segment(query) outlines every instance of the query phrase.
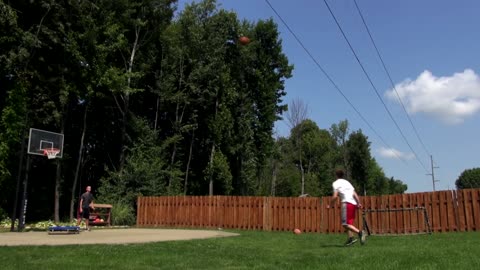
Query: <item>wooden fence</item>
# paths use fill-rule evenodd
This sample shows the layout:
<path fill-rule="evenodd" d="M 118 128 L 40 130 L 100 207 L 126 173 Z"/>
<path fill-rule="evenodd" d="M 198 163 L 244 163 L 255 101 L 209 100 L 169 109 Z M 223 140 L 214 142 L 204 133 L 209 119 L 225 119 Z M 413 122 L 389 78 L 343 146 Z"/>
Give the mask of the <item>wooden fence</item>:
<path fill-rule="evenodd" d="M 220 196 L 168 196 L 164 197 L 139 197 L 137 204 L 137 227 L 157 227 L 214 228 L 280 231 L 289 231 L 298 228 L 305 232 L 340 233 L 344 231 L 340 223 L 340 207 L 339 203 L 335 208 L 326 209 L 331 197 L 316 198 L 312 197 L 301 198 Z M 434 192 L 360 197 L 365 209 L 390 209 L 411 208 L 412 210 L 400 211 L 371 212 L 365 215 L 372 234 L 389 233 L 396 234 L 425 232 L 427 228 L 422 211 L 413 210 L 417 207 L 424 207 L 428 215 L 430 225 L 433 232 L 470 231 L 480 231 L 480 189 L 471 189 L 467 190 L 441 191 Z M 357 215 L 356 224 L 358 227 L 362 220 L 361 216 Z"/>

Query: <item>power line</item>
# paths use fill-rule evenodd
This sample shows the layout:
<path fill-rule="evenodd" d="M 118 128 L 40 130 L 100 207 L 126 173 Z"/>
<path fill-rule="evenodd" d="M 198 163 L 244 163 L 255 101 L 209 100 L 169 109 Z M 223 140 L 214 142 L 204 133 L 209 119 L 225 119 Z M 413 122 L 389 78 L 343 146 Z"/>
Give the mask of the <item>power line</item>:
<path fill-rule="evenodd" d="M 418 132 L 412 120 L 405 107 L 403 102 L 398 93 L 394 83 L 391 76 L 389 72 L 378 49 L 371 33 L 368 26 L 367 25 L 363 15 L 358 5 L 356 0 L 354 0 L 355 5 L 358 12 L 360 16 L 372 43 L 380 60 L 385 71 L 388 77 L 396 95 L 412 127 L 417 138 L 420 142 L 427 156 L 430 155 L 423 141 L 420 137 Z"/>
<path fill-rule="evenodd" d="M 354 110 L 367 125 L 382 142 L 386 147 L 391 148 L 382 137 L 378 133 L 366 119 L 353 104 L 338 86 L 324 69 L 313 56 L 303 43 L 282 17 L 276 10 L 269 1 L 270 0 L 265 0 L 268 5 L 281 21 L 303 49 L 316 65 L 321 71 L 328 80 L 341 95 L 346 101 Z M 406 164 L 406 161 L 402 158 L 394 151 L 395 156 Z"/>
<path fill-rule="evenodd" d="M 388 108 L 382 98 L 372 80 L 368 74 L 368 73 L 364 67 L 357 54 L 347 37 L 339 23 L 336 17 L 328 4 L 326 0 L 324 0 L 324 2 L 333 18 L 341 33 L 344 38 L 349 46 L 350 49 L 354 55 L 362 70 L 370 83 L 376 94 L 379 99 L 380 100 L 391 119 L 394 123 L 397 129 L 408 146 L 412 152 L 413 152 L 416 159 L 421 165 L 424 169 L 424 170 L 428 172 L 427 168 L 424 164 L 419 158 L 417 154 L 408 141 L 405 136 L 403 132 L 396 121 Z"/>

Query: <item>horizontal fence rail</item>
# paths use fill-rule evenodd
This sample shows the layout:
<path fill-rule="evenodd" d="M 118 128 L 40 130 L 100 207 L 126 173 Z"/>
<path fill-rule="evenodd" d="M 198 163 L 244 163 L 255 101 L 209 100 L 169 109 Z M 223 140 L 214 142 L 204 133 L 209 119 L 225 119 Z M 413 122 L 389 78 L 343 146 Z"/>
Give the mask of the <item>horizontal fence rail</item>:
<path fill-rule="evenodd" d="M 306 197 L 302 198 L 294 197 L 258 197 L 236 196 L 163 196 L 161 197 L 139 197 L 137 203 L 137 227 L 157 227 L 214 228 L 279 231 L 291 231 L 298 228 L 305 232 L 332 233 L 340 233 L 345 232 L 340 223 L 340 204 L 328 209 L 327 205 L 332 197 Z M 439 191 L 435 192 L 361 197 L 369 227 L 372 234 L 405 234 L 423 232 L 430 228 L 432 232 L 476 231 L 480 230 L 480 189 L 469 189 L 467 190 Z M 355 225 L 361 227 L 362 216 L 359 210 Z M 416 211 L 416 209 L 426 209 L 429 225 L 428 229 L 425 219 L 424 211 Z"/>

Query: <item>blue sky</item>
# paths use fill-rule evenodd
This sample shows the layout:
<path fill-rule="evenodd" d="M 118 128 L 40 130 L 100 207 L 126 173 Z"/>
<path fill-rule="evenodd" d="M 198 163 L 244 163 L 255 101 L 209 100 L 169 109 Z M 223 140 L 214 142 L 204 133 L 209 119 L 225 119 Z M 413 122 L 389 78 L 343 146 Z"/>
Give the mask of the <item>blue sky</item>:
<path fill-rule="evenodd" d="M 285 103 L 297 98 L 308 104 L 309 118 L 315 121 L 320 128 L 327 129 L 333 124 L 345 119 L 349 121 L 351 130 L 361 129 L 371 142 L 371 152 L 388 176 L 401 180 L 409 186 L 407 192 L 432 191 L 432 177 L 425 174 L 430 173 L 430 154 L 433 155 L 435 170 L 436 190 L 455 189 L 455 181 L 463 170 L 480 166 L 480 40 L 478 27 L 480 23 L 480 1 L 472 0 L 404 0 L 400 1 L 356 0 L 359 6 L 401 98 L 427 150 L 423 148 L 416 136 L 396 96 L 360 18 L 353 0 L 328 0 L 329 4 L 377 89 L 415 152 L 427 170 L 418 161 L 396 127 L 352 54 L 323 1 L 304 0 L 288 1 L 269 0 L 274 7 L 320 64 L 354 105 L 386 142 L 387 147 L 360 118 L 325 77 L 266 3 L 262 0 L 218 0 L 222 8 L 235 11 L 242 18 L 255 21 L 262 19 L 274 18 L 279 26 L 284 52 L 295 67 L 292 78 L 286 81 L 287 96 Z M 280 136 L 288 136 L 289 128 L 285 122 L 277 122 L 276 127 Z M 190 2 L 181 0 L 180 7 Z"/>

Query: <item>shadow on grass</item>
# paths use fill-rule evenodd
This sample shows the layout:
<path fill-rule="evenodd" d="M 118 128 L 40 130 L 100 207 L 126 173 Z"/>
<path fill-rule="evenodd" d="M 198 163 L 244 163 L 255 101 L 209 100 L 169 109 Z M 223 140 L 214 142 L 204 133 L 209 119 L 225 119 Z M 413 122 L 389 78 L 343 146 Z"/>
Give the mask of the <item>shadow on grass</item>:
<path fill-rule="evenodd" d="M 320 245 L 319 246 L 319 247 L 326 248 L 349 248 L 343 244 L 322 244 Z"/>

